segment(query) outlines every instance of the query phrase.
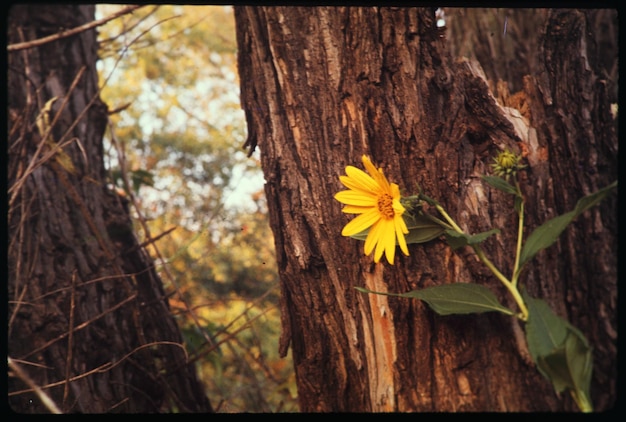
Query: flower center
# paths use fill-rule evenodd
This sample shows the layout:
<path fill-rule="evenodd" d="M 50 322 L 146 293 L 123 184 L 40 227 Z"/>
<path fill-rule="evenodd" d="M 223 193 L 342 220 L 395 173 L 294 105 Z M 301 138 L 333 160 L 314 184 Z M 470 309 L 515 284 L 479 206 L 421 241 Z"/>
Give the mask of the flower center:
<path fill-rule="evenodd" d="M 517 163 L 516 157 L 514 154 L 507 151 L 503 153 L 498 157 L 500 166 L 505 169 L 512 169 Z"/>
<path fill-rule="evenodd" d="M 395 213 L 393 207 L 393 200 L 392 196 L 386 193 L 382 193 L 378 198 L 377 205 L 380 212 L 385 218 L 390 219 L 394 219 Z"/>

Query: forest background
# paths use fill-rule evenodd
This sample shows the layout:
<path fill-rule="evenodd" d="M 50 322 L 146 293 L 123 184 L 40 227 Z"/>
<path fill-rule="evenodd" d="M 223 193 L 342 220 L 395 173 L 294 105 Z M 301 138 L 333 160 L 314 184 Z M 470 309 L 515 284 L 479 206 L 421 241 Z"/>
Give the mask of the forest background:
<path fill-rule="evenodd" d="M 290 355 L 284 359 L 278 356 L 277 346 L 280 327 L 278 278 L 263 189 L 263 176 L 258 161 L 259 150 L 250 158 L 242 148 L 246 138 L 245 118 L 239 102 L 239 81 L 237 73 L 235 28 L 232 6 L 147 6 L 99 27 L 100 59 L 99 68 L 103 99 L 114 112 L 105 139 L 105 161 L 111 172 L 111 181 L 121 195 L 133 194 L 140 202 L 130 209 L 139 238 L 145 238 L 144 225 L 158 241 L 147 247 L 154 257 L 190 354 L 216 411 L 239 412 L 276 412 L 297 410 L 295 379 Z M 96 19 L 110 15 L 123 7 L 118 5 L 98 5 Z M 120 171 L 126 171 L 132 186 L 124 186 Z M 205 334 L 215 341 L 212 347 L 206 347 Z"/>

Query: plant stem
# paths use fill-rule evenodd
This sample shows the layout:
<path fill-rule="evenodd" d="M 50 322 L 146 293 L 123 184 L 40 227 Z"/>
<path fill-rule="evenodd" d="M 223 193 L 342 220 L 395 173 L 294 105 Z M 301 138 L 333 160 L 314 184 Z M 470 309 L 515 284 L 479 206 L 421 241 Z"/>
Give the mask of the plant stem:
<path fill-rule="evenodd" d="M 456 223 L 439 204 L 435 205 L 435 206 L 437 210 L 448 222 L 453 229 L 459 233 L 464 234 L 464 232 Z"/>
<path fill-rule="evenodd" d="M 438 218 L 429 214 L 424 213 L 423 215 L 429 219 L 439 225 L 448 229 L 454 229 L 454 228 L 445 222 Z"/>
<path fill-rule="evenodd" d="M 495 266 L 486 256 L 482 250 L 479 245 L 474 245 L 473 248 L 478 257 L 492 272 L 502 283 L 509 291 L 513 297 L 517 304 L 520 310 L 521 314 L 519 317 L 521 320 L 526 321 L 528 317 L 528 310 L 515 284 L 507 279 Z"/>
<path fill-rule="evenodd" d="M 510 292 L 517 304 L 521 312 L 520 320 L 526 321 L 528 317 L 528 310 L 515 284 L 507 279 L 498 269 L 486 256 L 479 245 L 473 245 L 472 247 L 479 258 L 492 272 Z M 446 219 L 453 229 L 459 233 L 464 234 L 464 232 L 439 204 L 435 205 L 435 206 L 442 216 Z M 515 255 L 519 256 L 519 252 Z"/>
<path fill-rule="evenodd" d="M 521 200 L 518 218 L 518 233 L 516 249 L 515 260 L 511 282 L 516 287 L 519 275 L 519 262 L 521 254 L 523 234 L 524 222 L 524 200 L 520 189 L 519 184 L 516 180 L 516 185 L 518 196 Z"/>
<path fill-rule="evenodd" d="M 593 412 L 593 407 L 590 401 L 584 392 L 577 389 L 575 390 L 570 390 L 571 395 L 574 400 L 582 412 L 587 413 Z"/>

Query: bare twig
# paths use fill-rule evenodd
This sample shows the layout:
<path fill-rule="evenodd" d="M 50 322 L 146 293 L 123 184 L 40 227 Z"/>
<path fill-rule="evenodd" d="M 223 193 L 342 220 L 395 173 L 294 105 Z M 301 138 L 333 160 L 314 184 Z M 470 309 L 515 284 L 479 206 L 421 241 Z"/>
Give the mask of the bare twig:
<path fill-rule="evenodd" d="M 155 23 L 140 33 L 126 45 L 122 48 L 122 52 L 119 54 L 120 58 L 123 56 L 130 46 L 136 43 L 137 44 L 136 49 L 146 48 L 140 44 L 139 44 L 138 40 L 148 33 L 154 28 L 158 26 L 167 21 L 181 17 L 181 15 L 175 15 L 168 17 L 164 18 Z M 154 45 L 154 42 L 147 41 L 147 47 Z M 156 6 L 154 10 L 150 12 L 150 14 L 154 12 L 161 6 Z M 148 18 L 145 16 L 143 19 Z"/>
<path fill-rule="evenodd" d="M 18 301 L 9 301 L 9 304 L 19 304 L 23 305 L 32 304 L 54 294 L 59 294 L 67 291 L 72 289 L 72 286 L 68 286 L 66 287 L 62 287 L 45 293 L 30 300 L 30 302 Z M 114 274 L 112 275 L 104 276 L 82 282 L 77 288 L 83 288 L 87 287 L 92 284 L 120 278 L 120 274 Z M 151 266 L 138 272 L 132 273 L 128 273 L 121 275 L 127 277 L 136 277 L 144 273 L 151 271 L 155 266 Z"/>
<path fill-rule="evenodd" d="M 51 42 L 74 35 L 104 24 L 121 16 L 132 12 L 146 5 L 132 5 L 134 6 L 129 6 L 107 17 L 64 31 L 45 37 L 39 39 L 8 45 L 7 48 L 8 52 L 21 50 L 40 46 L 47 43 Z"/>
<path fill-rule="evenodd" d="M 74 327 L 75 311 L 76 279 L 76 269 L 72 275 L 71 285 L 70 308 L 67 349 L 65 379 L 66 382 L 64 387 L 63 402 L 63 406 L 64 410 L 67 410 L 67 402 L 69 397 L 70 381 L 73 353 L 73 337 Z"/>
<path fill-rule="evenodd" d="M 131 251 L 141 248 L 145 248 L 147 245 L 152 244 L 173 231 L 177 228 L 177 226 L 173 226 L 160 234 L 154 237 L 150 238 L 138 245 L 134 247 Z"/>
<path fill-rule="evenodd" d="M 34 382 L 21 368 L 12 358 L 8 357 L 8 365 L 18 378 L 19 378 L 32 389 L 28 391 L 33 391 L 40 399 L 44 405 L 51 413 L 56 414 L 60 414 L 62 413 L 58 407 L 50 397 L 38 386 Z"/>
<path fill-rule="evenodd" d="M 68 102 L 71 94 L 77 85 L 87 67 L 83 66 L 79 70 L 70 87 L 67 94 L 64 98 L 58 111 L 44 134 L 41 135 L 42 138 L 34 155 L 27 168 L 16 183 L 10 187 L 8 191 L 11 195 L 9 203 L 9 209 L 17 196 L 17 194 L 28 177 L 35 169 L 45 162 L 45 160 L 37 160 L 37 158 L 46 144 L 46 141 Z M 62 143 L 63 139 L 58 140 L 59 145 Z M 47 159 L 52 155 L 48 155 L 46 159 Z"/>
<path fill-rule="evenodd" d="M 79 325 L 75 327 L 74 332 L 78 331 L 85 328 L 93 322 L 113 312 L 126 304 L 135 300 L 137 296 L 136 293 L 131 296 L 114 305 L 107 310 L 99 314 Z M 47 348 L 53 344 L 67 337 L 69 333 L 63 333 L 57 337 L 47 342 L 41 346 L 27 353 L 21 357 L 22 359 L 35 354 Z"/>
<path fill-rule="evenodd" d="M 15 396 L 31 392 L 36 392 L 36 389 L 42 390 L 59 386 L 64 384 L 69 381 L 71 383 L 96 373 L 103 373 L 109 371 L 117 366 L 127 359 L 135 353 L 145 348 L 160 345 L 172 345 L 181 348 L 187 357 L 187 352 L 183 345 L 179 343 L 168 341 L 159 341 L 144 344 L 134 349 L 115 362 L 107 362 L 91 370 L 79 375 L 73 377 L 68 380 L 64 380 L 48 384 L 40 387 L 33 384 L 32 385 L 27 383 L 31 388 L 17 391 L 13 391 L 8 394 L 8 396 Z M 15 359 L 7 358 L 15 364 L 17 360 Z"/>
<path fill-rule="evenodd" d="M 128 26 L 126 26 L 126 22 L 123 21 L 123 26 L 122 32 L 112 37 L 106 38 L 100 40 L 100 47 L 103 49 L 107 48 L 109 44 L 113 43 L 120 37 L 124 36 L 129 33 L 136 28 L 143 22 L 153 15 L 161 6 L 157 5 L 150 10 L 138 18 L 135 22 L 130 21 Z M 119 55 L 124 55 L 123 50 L 121 53 L 115 53 Z M 122 50 L 128 49 L 128 46 L 124 46 Z M 102 58 L 110 57 L 107 55 L 103 55 Z M 132 43 L 137 42 L 136 38 Z"/>
<path fill-rule="evenodd" d="M 165 274 L 174 287 L 188 312 L 202 334 L 207 343 L 214 344 L 214 342 L 200 323 L 199 319 L 180 290 L 180 287 L 170 272 L 165 260 L 151 235 L 148 225 L 135 196 L 130 188 L 130 183 L 127 176 L 127 171 L 125 153 L 117 141 L 112 125 L 109 119 L 111 141 L 117 151 L 121 177 L 125 188 L 128 193 L 130 200 L 138 215 L 138 220 L 144 231 L 147 243 L 151 244 L 156 256 L 163 265 L 163 269 Z"/>
<path fill-rule="evenodd" d="M 197 353 L 196 356 L 189 359 L 189 362 L 194 362 L 215 350 L 221 345 L 229 341 L 235 337 L 241 332 L 250 328 L 252 322 L 258 319 L 273 309 L 275 309 L 275 307 L 264 309 L 260 314 L 248 320 L 246 324 L 241 327 L 230 333 L 226 331 L 221 330 L 228 335 L 216 343 L 215 342 L 207 343 L 211 346 L 201 353 Z"/>

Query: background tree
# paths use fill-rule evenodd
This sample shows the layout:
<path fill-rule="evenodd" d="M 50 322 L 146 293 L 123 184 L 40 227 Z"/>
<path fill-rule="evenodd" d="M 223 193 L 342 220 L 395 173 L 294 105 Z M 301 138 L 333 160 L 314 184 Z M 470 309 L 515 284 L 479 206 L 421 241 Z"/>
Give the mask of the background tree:
<path fill-rule="evenodd" d="M 11 360 L 12 375 L 9 379 L 9 403 L 18 413 L 54 410 L 51 404 L 46 410 L 36 393 L 44 391 L 63 412 L 114 412 L 211 411 L 211 406 L 183 347 L 181 334 L 171 313 L 153 262 L 134 235 L 128 209 L 114 190 L 110 189 L 104 165 L 102 137 L 107 123 L 107 106 L 100 100 L 96 65 L 97 55 L 96 30 L 90 29 L 37 46 L 9 49 L 8 98 L 9 129 L 8 290 L 9 296 L 8 355 Z M 14 6 L 10 9 L 8 35 L 9 45 L 32 41 L 89 23 L 94 19 L 94 6 L 36 6 Z"/>
<path fill-rule="evenodd" d="M 338 179 L 347 165 L 358 165 L 362 153 L 370 155 L 388 177 L 410 192 L 417 182 L 428 196 L 435 198 L 473 234 L 498 226 L 504 231 L 483 246 L 498 267 L 508 269 L 514 264 L 506 246 L 514 244 L 516 219 L 511 198 L 484 185 L 481 179 L 496 151 L 509 147 L 524 154 L 528 166 L 522 175 L 529 231 L 548 219 L 573 209 L 577 200 L 617 179 L 616 118 L 610 113 L 615 102 L 617 50 L 610 31 L 617 26 L 615 11 L 547 10 L 543 12 L 444 9 L 453 26 L 448 40 L 444 27 L 438 27 L 435 9 L 397 8 L 355 8 L 235 7 L 242 103 L 248 124 L 247 146 L 253 151 L 259 145 L 281 285 L 282 320 L 281 354 L 292 348 L 301 411 L 519 411 L 576 410 L 569 396 L 559 396 L 530 362 L 519 323 L 492 313 L 471 317 L 437 317 L 419 301 L 358 293 L 355 285 L 377 291 L 402 292 L 463 280 L 492 287 L 506 304 L 505 294 L 467 250 L 454 253 L 442 242 L 410 246 L 410 257 L 397 256 L 395 265 L 376 264 L 362 254 L 362 243 L 339 236 L 347 219 L 332 196 L 343 188 Z M 539 254 L 522 278 L 530 295 L 542 298 L 586 335 L 594 350 L 595 362 L 591 393 L 597 411 L 612 407 L 615 399 L 616 333 L 616 200 L 614 196 L 600 206 L 580 216 L 555 245 Z M 450 49 L 478 60 L 453 60 Z M 477 42 L 467 51 L 460 35 Z M 542 18 L 526 24 L 527 15 Z"/>
<path fill-rule="evenodd" d="M 296 411 L 294 372 L 288 359 L 280 359 L 276 349 L 279 323 L 277 275 L 273 247 L 262 189 L 263 177 L 256 157 L 247 157 L 242 147 L 245 140 L 245 119 L 239 103 L 239 84 L 236 66 L 236 44 L 232 6 L 148 6 L 109 23 L 100 29 L 101 80 L 106 82 L 101 96 L 119 112 L 110 116 L 111 127 L 105 138 L 105 161 L 111 182 L 137 203 L 131 210 L 137 234 L 146 241 L 154 237 L 148 248 L 159 264 L 157 270 L 163 279 L 166 293 L 183 334 L 188 352 L 217 411 Z M 98 8 L 105 15 L 116 12 L 120 6 L 107 5 Z M 125 186 L 122 175 L 129 179 L 131 186 Z"/>

